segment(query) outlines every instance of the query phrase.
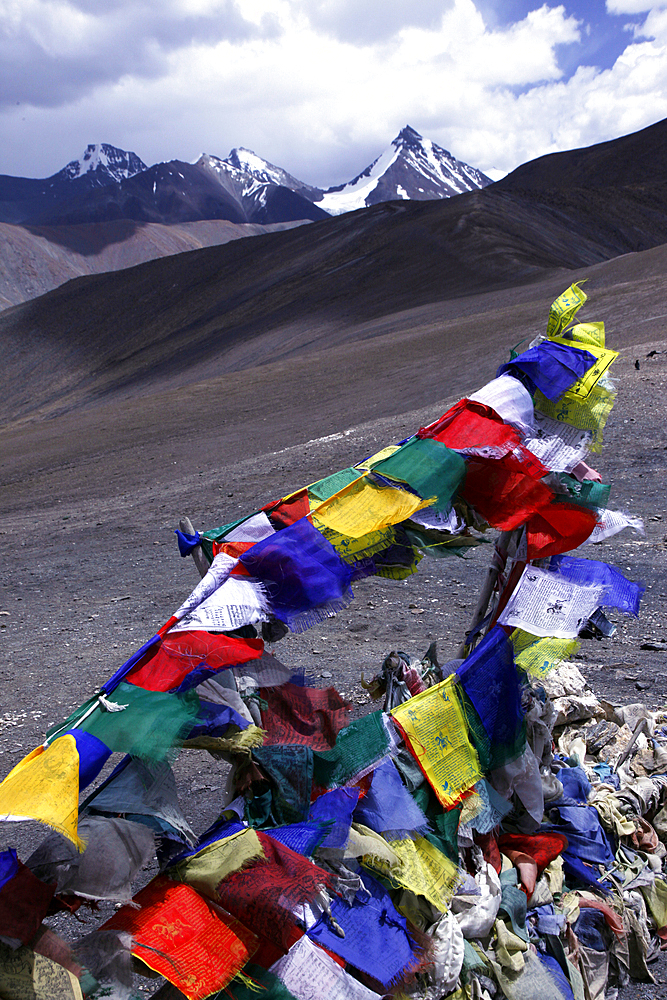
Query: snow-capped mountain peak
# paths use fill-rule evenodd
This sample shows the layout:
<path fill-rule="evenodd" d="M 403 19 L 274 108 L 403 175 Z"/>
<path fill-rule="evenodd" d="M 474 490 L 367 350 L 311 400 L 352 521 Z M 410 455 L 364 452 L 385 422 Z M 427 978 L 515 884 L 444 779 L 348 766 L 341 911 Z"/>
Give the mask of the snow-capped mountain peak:
<path fill-rule="evenodd" d="M 106 143 L 89 144 L 81 157 L 68 163 L 56 176 L 69 180 L 73 180 L 88 174 L 94 174 L 101 179 L 102 177 L 119 182 L 147 169 L 146 164 L 133 152 L 125 151 Z"/>
<path fill-rule="evenodd" d="M 287 188 L 313 201 L 320 195 L 321 191 L 299 180 L 283 169 L 262 158 L 251 150 L 243 147 L 238 147 L 232 149 L 225 159 L 209 154 L 204 154 L 196 161 L 198 165 L 216 173 L 221 182 L 224 175 L 240 186 L 240 194 L 245 197 L 254 193 L 259 186 L 269 184 Z"/>
<path fill-rule="evenodd" d="M 448 151 L 422 136 L 407 124 L 380 156 L 349 183 L 327 189 L 316 204 L 335 215 L 391 200 L 430 200 L 448 197 L 487 186 L 492 181 L 480 171 L 457 159 Z"/>

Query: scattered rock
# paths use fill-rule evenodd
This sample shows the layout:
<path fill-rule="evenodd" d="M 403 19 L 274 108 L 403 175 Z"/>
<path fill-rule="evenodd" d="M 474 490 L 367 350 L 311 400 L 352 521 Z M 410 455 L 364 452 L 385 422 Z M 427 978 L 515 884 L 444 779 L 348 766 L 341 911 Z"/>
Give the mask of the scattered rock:
<path fill-rule="evenodd" d="M 667 651 L 667 642 L 659 640 L 650 640 L 645 642 L 640 645 L 640 649 L 644 650 L 659 651 Z"/>

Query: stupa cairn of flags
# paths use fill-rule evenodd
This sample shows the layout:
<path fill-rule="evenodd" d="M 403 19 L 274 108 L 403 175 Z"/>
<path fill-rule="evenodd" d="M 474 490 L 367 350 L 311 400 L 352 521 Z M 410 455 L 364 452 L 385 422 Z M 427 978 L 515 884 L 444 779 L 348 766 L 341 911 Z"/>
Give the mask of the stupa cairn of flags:
<path fill-rule="evenodd" d="M 657 715 L 633 705 L 604 720 L 595 698 L 550 698 L 550 680 L 578 673 L 569 662 L 581 634 L 612 633 L 604 608 L 637 615 L 643 587 L 604 562 L 567 553 L 629 527 L 641 531 L 639 518 L 607 508 L 610 490 L 591 466 L 617 393 L 608 371 L 618 353 L 606 348 L 603 323 L 574 321 L 587 295 L 574 283 L 550 307 L 546 331 L 497 370 L 497 377 L 409 438 L 230 523 L 199 534 L 185 521 L 177 533 L 181 555 L 193 554 L 203 577 L 188 598 L 141 648 L 4 778 L 0 786 L 0 818 L 5 822 L 33 820 L 49 828 L 45 841 L 24 863 L 13 848 L 0 854 L 0 997 L 134 997 L 137 975 L 166 978 L 157 994 L 162 1000 L 247 997 L 345 1000 L 378 996 L 593 1000 L 631 975 L 648 978 L 651 948 L 667 939 L 667 883 L 663 874 L 667 753 Z M 318 689 L 264 646 L 311 627 L 349 605 L 356 580 L 375 575 L 403 581 L 425 556 L 463 555 L 491 527 L 499 532 L 478 606 L 457 660 L 441 666 L 434 652 L 422 661 L 391 654 L 370 687 L 386 708 L 349 722 L 350 705 L 334 688 Z M 217 819 L 207 830 L 193 830 L 184 817 L 171 765 L 179 749 L 202 749 L 232 765 Z M 101 926 L 68 943 L 48 925 L 50 916 L 102 907 Z M 159 873 L 136 893 L 132 886 L 157 857 Z M 571 702 L 580 713 L 569 726 Z"/>

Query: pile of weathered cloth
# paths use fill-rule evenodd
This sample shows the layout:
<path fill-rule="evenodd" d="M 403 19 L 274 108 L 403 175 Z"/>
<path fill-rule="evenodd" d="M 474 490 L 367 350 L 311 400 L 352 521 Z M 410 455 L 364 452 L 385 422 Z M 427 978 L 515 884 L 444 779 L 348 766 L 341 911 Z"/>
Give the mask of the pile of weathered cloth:
<path fill-rule="evenodd" d="M 546 333 L 500 368 L 496 379 L 408 439 L 218 529 L 178 535 L 180 552 L 209 558 L 201 582 L 161 629 L 11 771 L 0 785 L 0 818 L 6 822 L 34 820 L 51 828 L 44 842 L 23 862 L 12 847 L 0 854 L 0 996 L 5 997 L 133 997 L 137 975 L 166 978 L 159 996 L 351 1000 L 381 996 L 597 1000 L 632 977 L 650 981 L 649 963 L 667 939 L 667 885 L 662 870 L 667 832 L 667 730 L 644 705 L 617 706 L 597 700 L 570 659 L 581 637 L 614 632 L 605 609 L 637 615 L 643 588 L 604 562 L 566 554 L 579 546 L 641 524 L 637 518 L 606 508 L 610 490 L 585 460 L 602 443 L 602 429 L 615 399 L 602 323 L 570 324 L 586 296 L 573 284 L 551 307 Z M 350 722 L 350 704 L 333 688 L 321 690 L 264 646 L 334 614 L 352 599 L 351 583 L 375 575 L 404 580 L 424 555 L 460 555 L 490 527 L 500 530 L 489 573 L 495 592 L 478 613 L 457 660 L 441 665 L 434 648 L 421 660 L 393 650 L 367 688 L 384 707 Z M 171 764 L 180 749 L 205 751 L 230 766 L 218 817 L 208 829 L 193 831 L 182 812 Z M 67 944 L 48 921 L 111 901 L 118 908 L 89 935 Z M 160 873 L 135 891 L 156 860 Z"/>

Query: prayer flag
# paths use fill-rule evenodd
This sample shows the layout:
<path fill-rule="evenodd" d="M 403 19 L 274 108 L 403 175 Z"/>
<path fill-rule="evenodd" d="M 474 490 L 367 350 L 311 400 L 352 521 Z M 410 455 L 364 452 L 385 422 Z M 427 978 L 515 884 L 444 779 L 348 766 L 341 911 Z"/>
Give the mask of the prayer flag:
<path fill-rule="evenodd" d="M 158 876 L 136 895 L 134 901 L 139 908 L 124 907 L 101 927 L 100 931 L 111 930 L 124 931 L 132 936 L 132 953 L 150 968 L 162 975 L 191 1000 L 203 1000 L 212 993 L 223 988 L 242 968 L 256 949 L 258 941 L 248 929 L 185 884 L 173 882 L 164 876 Z"/>
<path fill-rule="evenodd" d="M 473 787 L 482 776 L 477 754 L 468 737 L 466 721 L 453 688 L 456 682 L 456 675 L 451 675 L 442 682 L 417 695 L 393 710 L 391 714 L 399 727 L 408 746 L 443 806 L 447 808 L 455 804 L 464 792 Z"/>
<path fill-rule="evenodd" d="M 49 745 L 36 748 L 14 767 L 0 785 L 0 821 L 17 821 L 34 820 L 51 827 L 73 842 L 81 852 L 85 847 L 77 832 L 79 785 L 79 758 L 75 738 L 70 735 L 63 735 Z"/>

